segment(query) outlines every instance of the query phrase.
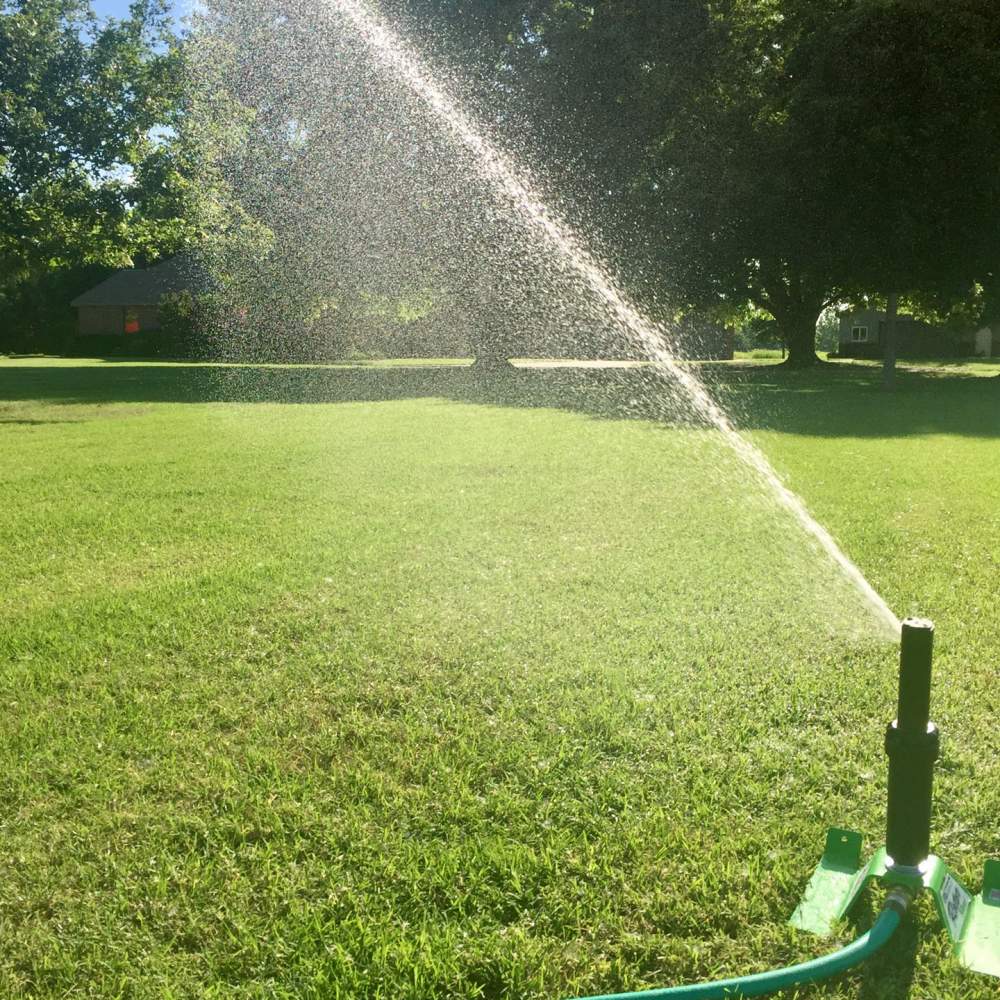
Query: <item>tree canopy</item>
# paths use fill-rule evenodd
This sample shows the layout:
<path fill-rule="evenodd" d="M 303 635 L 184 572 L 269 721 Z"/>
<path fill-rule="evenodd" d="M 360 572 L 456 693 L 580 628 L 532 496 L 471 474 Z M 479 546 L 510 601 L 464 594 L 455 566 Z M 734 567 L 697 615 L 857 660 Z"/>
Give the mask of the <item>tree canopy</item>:
<path fill-rule="evenodd" d="M 826 305 L 865 293 L 889 291 L 967 298 L 976 283 L 995 283 L 1000 102 L 1000 23 L 992 0 L 937 4 L 930 0 L 625 0 L 595 4 L 562 0 L 400 0 L 416 27 L 430 15 L 478 40 L 472 46 L 494 69 L 492 85 L 500 103 L 532 109 L 534 133 L 616 199 L 626 233 L 640 232 L 646 260 L 655 260 L 656 279 L 684 308 L 699 307 L 734 316 L 749 307 L 764 310 L 775 318 L 795 364 L 813 361 L 816 319 Z"/>
<path fill-rule="evenodd" d="M 829 305 L 890 293 L 939 311 L 1000 323 L 1000 23 L 993 0 L 588 0 L 382 0 L 381 6 L 441 66 L 461 99 L 526 158 L 561 211 L 593 233 L 639 301 L 726 319 L 770 315 L 795 365 L 813 362 L 817 317 Z M 194 27 L 195 45 L 175 35 L 163 0 L 136 0 L 127 19 L 98 21 L 87 0 L 0 1 L 0 307 L 23 328 L 41 329 L 51 318 L 43 303 L 65 296 L 83 275 L 232 235 L 224 265 L 246 295 L 249 282 L 275 324 L 281 321 L 266 295 L 294 287 L 302 317 L 288 316 L 288 349 L 302 326 L 350 300 L 434 296 L 457 315 L 486 309 L 497 316 L 489 337 L 513 344 L 545 304 L 516 292 L 536 263 L 525 257 L 514 277 L 500 264 L 517 254 L 518 230 L 469 172 L 441 170 L 443 141 L 398 122 L 399 98 L 356 67 L 367 56 L 309 4 L 205 0 Z M 323 76 L 333 51 L 353 68 L 351 80 Z"/>
<path fill-rule="evenodd" d="M 97 20 L 88 0 L 19 0 L 0 5 L 0 304 L 9 334 L 18 334 L 21 345 L 28 346 L 68 312 L 66 295 L 107 268 L 127 266 L 136 258 L 170 252 L 187 239 L 191 213 L 184 191 L 184 180 L 169 152 L 170 138 L 183 106 L 178 50 L 167 13 L 166 0 L 135 0 L 126 19 Z"/>

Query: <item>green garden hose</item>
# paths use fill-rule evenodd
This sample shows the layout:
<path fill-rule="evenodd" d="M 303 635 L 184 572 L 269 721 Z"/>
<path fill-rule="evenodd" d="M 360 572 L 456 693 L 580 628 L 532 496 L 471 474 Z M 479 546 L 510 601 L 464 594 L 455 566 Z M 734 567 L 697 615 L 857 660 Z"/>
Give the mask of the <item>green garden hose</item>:
<path fill-rule="evenodd" d="M 729 1000 L 733 998 L 761 996 L 782 989 L 831 977 L 865 961 L 883 947 L 895 933 L 912 898 L 906 889 L 896 888 L 889 895 L 878 917 L 870 930 L 850 945 L 818 959 L 781 969 L 716 982 L 580 998 L 580 1000 Z"/>

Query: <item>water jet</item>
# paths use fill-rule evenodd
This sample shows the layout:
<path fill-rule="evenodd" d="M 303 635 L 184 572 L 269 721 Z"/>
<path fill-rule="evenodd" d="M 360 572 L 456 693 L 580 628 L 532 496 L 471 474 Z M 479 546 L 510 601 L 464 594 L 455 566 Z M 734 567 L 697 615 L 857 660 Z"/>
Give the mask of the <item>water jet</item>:
<path fill-rule="evenodd" d="M 910 621 L 901 629 L 898 619 L 830 535 L 782 480 L 760 449 L 744 436 L 691 368 L 678 361 L 669 330 L 640 311 L 627 295 L 623 284 L 576 230 L 544 201 L 530 173 L 490 140 L 406 44 L 361 0 L 327 0 L 326 6 L 346 23 L 350 37 L 367 47 L 376 66 L 410 90 L 472 160 L 479 175 L 514 211 L 524 228 L 538 239 L 557 268 L 602 304 L 602 315 L 648 356 L 657 375 L 678 388 L 692 416 L 717 432 L 743 467 L 863 598 L 886 634 L 901 639 L 900 709 L 886 737 L 889 771 L 886 845 L 864 866 L 861 862 L 861 834 L 837 828 L 828 832 L 826 850 L 792 919 L 794 927 L 825 935 L 850 911 L 865 886 L 874 881 L 889 889 L 884 908 L 870 931 L 855 943 L 825 958 L 775 972 L 723 982 L 615 997 L 713 997 L 752 996 L 834 975 L 859 963 L 889 943 L 912 899 L 926 888 L 931 891 L 961 962 L 985 974 L 1000 975 L 1000 862 L 988 861 L 981 896 L 974 898 L 940 860 L 929 853 L 932 775 L 940 738 L 929 722 L 930 663 L 933 631 L 929 623 Z M 491 364 L 485 357 L 476 364 L 476 375 Z"/>
<path fill-rule="evenodd" d="M 326 6 L 339 15 L 367 49 L 375 63 L 414 94 L 456 143 L 471 155 L 476 172 L 540 241 L 558 268 L 601 304 L 607 320 L 649 359 L 656 374 L 676 389 L 696 419 L 717 431 L 727 446 L 768 494 L 802 531 L 811 545 L 834 565 L 843 578 L 865 602 L 884 635 L 898 640 L 900 624 L 896 615 L 826 529 L 810 513 L 802 500 L 787 486 L 761 450 L 739 431 L 733 420 L 690 366 L 682 364 L 673 333 L 641 310 L 629 296 L 620 280 L 573 226 L 545 201 L 529 171 L 496 143 L 464 109 L 415 51 L 375 12 L 368 0 L 326 0 Z"/>

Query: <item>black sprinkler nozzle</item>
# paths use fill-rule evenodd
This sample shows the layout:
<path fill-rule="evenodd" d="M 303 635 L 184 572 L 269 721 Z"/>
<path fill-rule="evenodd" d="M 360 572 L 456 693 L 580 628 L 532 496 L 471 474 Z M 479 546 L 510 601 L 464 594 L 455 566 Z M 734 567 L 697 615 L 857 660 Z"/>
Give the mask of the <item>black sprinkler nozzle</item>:
<path fill-rule="evenodd" d="M 902 626 L 898 711 L 897 718 L 886 730 L 885 747 L 889 760 L 886 848 L 894 869 L 915 869 L 928 857 L 930 850 L 933 768 L 939 752 L 940 738 L 937 728 L 930 720 L 931 667 L 933 644 L 933 623 L 918 619 L 907 619 Z"/>

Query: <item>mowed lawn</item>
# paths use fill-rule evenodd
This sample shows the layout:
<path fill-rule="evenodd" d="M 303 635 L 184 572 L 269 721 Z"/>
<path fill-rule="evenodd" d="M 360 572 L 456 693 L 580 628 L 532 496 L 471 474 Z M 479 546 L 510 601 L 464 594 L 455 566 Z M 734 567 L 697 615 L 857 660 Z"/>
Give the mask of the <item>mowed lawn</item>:
<path fill-rule="evenodd" d="M 881 842 L 886 778 L 881 735 L 894 710 L 896 653 L 854 597 L 705 429 L 657 420 L 656 388 L 646 372 L 521 371 L 505 385 L 482 384 L 470 370 L 247 368 L 22 359 L 0 362 L 0 995 L 34 997 L 391 998 L 544 998 L 673 984 L 770 968 L 817 955 L 865 928 L 879 900 L 869 899 L 833 943 L 795 932 L 786 925 L 833 823 L 864 831 L 870 850 Z M 813 376 L 738 367 L 717 374 L 738 419 L 899 614 L 924 613 L 938 623 L 934 716 L 943 730 L 933 846 L 977 892 L 986 856 L 1000 856 L 1000 379 L 941 370 L 903 373 L 895 396 L 879 393 L 874 369 L 840 365 Z M 969 1000 L 996 996 L 997 983 L 961 970 L 926 899 L 893 947 L 873 964 L 798 997 Z"/>

